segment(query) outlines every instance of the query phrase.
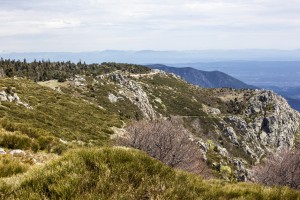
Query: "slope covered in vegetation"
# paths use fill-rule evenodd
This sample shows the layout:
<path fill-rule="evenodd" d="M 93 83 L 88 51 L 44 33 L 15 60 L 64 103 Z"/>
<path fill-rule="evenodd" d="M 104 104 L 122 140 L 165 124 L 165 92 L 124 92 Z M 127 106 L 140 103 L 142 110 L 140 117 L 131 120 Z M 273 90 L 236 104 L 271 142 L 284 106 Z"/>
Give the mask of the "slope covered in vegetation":
<path fill-rule="evenodd" d="M 0 124 L 5 130 L 13 132 L 17 131 L 20 136 L 24 137 L 28 136 L 36 141 L 42 146 L 39 148 L 45 148 L 42 143 L 46 143 L 56 138 L 70 141 L 74 140 L 89 143 L 99 144 L 107 142 L 111 133 L 110 127 L 115 126 L 121 126 L 121 123 L 118 117 L 111 113 L 103 110 L 98 107 L 69 94 L 61 93 L 39 85 L 29 80 L 17 78 L 19 79 L 2 78 L 0 81 L 0 90 L 9 97 L 8 93 L 12 93 L 12 95 L 18 95 L 19 101 L 28 105 L 27 107 L 15 101 L 1 101 L 0 110 Z"/>
<path fill-rule="evenodd" d="M 157 152 L 152 146 L 158 146 L 159 138 L 152 131 L 161 135 L 161 149 L 168 149 L 164 141 L 170 141 L 163 131 L 155 131 L 155 121 L 176 118 L 181 128 L 173 127 L 178 131 L 184 130 L 185 135 L 181 141 L 175 130 L 170 137 L 188 145 L 180 150 L 194 149 L 201 161 L 200 166 L 207 165 L 216 176 L 232 181 L 246 181 L 251 179 L 249 169 L 269 153 L 273 153 L 279 148 L 292 148 L 299 128 L 299 113 L 291 109 L 284 99 L 269 91 L 224 89 L 207 89 L 189 84 L 175 75 L 156 70 L 151 70 L 145 67 L 127 64 L 106 63 L 90 65 L 67 63 L 5 61 L 1 60 L 0 67 L 0 90 L 0 155 L 0 173 L 3 197 L 24 198 L 34 190 L 33 197 L 57 198 L 61 195 L 77 198 L 97 198 L 96 188 L 104 197 L 121 198 L 131 198 L 151 197 L 176 199 L 185 196 L 189 198 L 227 198 L 247 196 L 251 198 L 277 198 L 297 194 L 292 191 L 282 188 L 271 189 L 256 185 L 240 184 L 232 184 L 216 181 L 203 181 L 193 175 L 176 172 L 161 164 L 143 156 L 132 151 L 110 149 L 73 151 L 55 161 L 51 161 L 71 148 L 110 146 L 114 138 L 123 135 L 130 137 L 128 126 L 133 120 L 144 121 L 151 127 L 147 129 L 142 123 L 141 136 L 144 146 L 127 144 L 128 146 L 140 149 L 171 166 L 186 170 L 190 167 L 179 167 L 172 163 L 174 151 L 166 159 L 153 155 Z M 115 171 L 119 179 L 110 174 L 114 165 L 119 166 L 124 161 L 124 172 Z M 114 193 L 111 188 L 113 180 L 120 189 Z M 145 173 L 143 162 L 150 162 L 148 171 Z M 126 157 L 130 160 L 134 172 L 130 172 Z M 156 169 L 159 164 L 166 174 Z M 187 192 L 180 190 L 180 181 Z M 40 165 L 45 166 L 40 169 L 33 169 Z M 160 178 L 165 185 L 160 186 Z M 166 177 L 170 172 L 173 178 Z M 132 132 L 137 133 L 135 125 Z M 11 191 L 20 191 L 20 193 L 11 193 Z M 112 152 L 117 152 L 111 159 Z M 181 165 L 189 165 L 188 161 Z M 87 176 L 86 181 L 81 175 Z M 184 151 L 194 155 L 191 151 Z M 166 189 L 168 183 L 170 191 Z M 134 182 L 138 177 L 138 183 Z M 123 155 L 125 160 L 120 159 Z M 144 185 L 139 185 L 144 181 Z"/>
<path fill-rule="evenodd" d="M 174 170 L 164 165 L 158 161 L 137 150 L 120 148 L 103 148 L 99 149 L 83 149 L 70 152 L 65 155 L 61 158 L 50 163 L 46 166 L 35 169 L 22 176 L 14 177 L 9 179 L 1 180 L 0 185 L 0 196 L 4 199 L 234 199 L 300 199 L 300 193 L 286 188 L 270 188 L 252 184 L 232 184 L 220 181 L 206 181 L 197 176 Z"/>

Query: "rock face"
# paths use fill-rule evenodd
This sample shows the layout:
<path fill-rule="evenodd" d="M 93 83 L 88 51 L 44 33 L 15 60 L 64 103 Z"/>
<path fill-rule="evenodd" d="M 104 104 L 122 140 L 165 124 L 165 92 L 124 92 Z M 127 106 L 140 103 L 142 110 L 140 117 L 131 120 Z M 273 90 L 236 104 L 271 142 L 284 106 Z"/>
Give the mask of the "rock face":
<path fill-rule="evenodd" d="M 214 153 L 223 156 L 215 162 L 215 166 L 219 166 L 230 165 L 235 167 L 233 173 L 239 182 L 251 179 L 251 173 L 248 172 L 252 165 L 260 162 L 262 158 L 270 153 L 275 153 L 278 149 L 285 148 L 292 148 L 295 140 L 295 136 L 299 131 L 300 114 L 291 108 L 285 99 L 271 91 L 265 90 L 255 90 L 241 91 L 233 90 L 230 94 L 232 99 L 236 99 L 234 104 L 240 105 L 239 110 L 225 114 L 218 112 L 212 112 L 212 107 L 204 106 L 205 112 L 218 121 L 219 125 L 215 125 L 215 130 L 208 136 L 209 142 L 202 139 L 198 141 L 200 148 L 207 159 L 210 159 L 207 153 L 211 152 L 208 146 L 214 141 Z M 223 101 L 230 101 L 232 100 L 224 98 Z M 225 153 L 219 149 L 226 149 Z M 244 95 L 248 97 L 243 98 Z M 219 138 L 219 140 L 212 139 Z"/>
<path fill-rule="evenodd" d="M 126 97 L 134 104 L 140 109 L 143 114 L 145 119 L 154 119 L 156 118 L 156 114 L 150 102 L 147 94 L 139 83 L 130 79 L 126 78 L 121 74 L 115 73 L 110 75 L 111 80 L 118 83 L 121 87 L 123 89 L 119 90 L 119 94 L 120 94 Z"/>
<path fill-rule="evenodd" d="M 297 131 L 299 127 L 299 120 L 300 116 L 298 112 L 290 108 L 290 107 L 286 100 L 280 96 L 270 91 L 264 90 L 262 91 L 256 91 L 255 95 L 249 99 L 249 106 L 244 112 L 245 118 L 253 118 L 253 121 L 247 124 L 239 123 L 239 127 L 245 128 L 246 132 L 256 136 L 251 138 L 244 138 L 247 139 L 252 139 L 254 146 L 260 146 L 265 149 L 270 150 L 273 148 L 291 148 L 294 143 L 294 135 Z"/>
<path fill-rule="evenodd" d="M 253 96 L 248 100 L 248 107 L 244 111 L 242 116 L 231 116 L 226 120 L 231 124 L 240 132 L 240 143 L 242 144 L 244 151 L 252 157 L 258 160 L 260 158 L 268 152 L 272 151 L 272 149 L 285 148 L 291 148 L 294 143 L 294 136 L 299 128 L 299 124 L 300 114 L 291 108 L 285 99 L 270 91 L 265 90 L 261 91 L 257 90 Z M 236 143 L 236 138 L 232 136 L 231 141 Z"/>
<path fill-rule="evenodd" d="M 262 144 L 271 147 L 278 147 L 276 148 L 291 147 L 293 144 L 294 138 L 294 134 L 297 130 L 299 126 L 299 120 L 300 116 L 298 112 L 291 109 L 289 105 L 285 99 L 281 97 L 270 91 L 259 91 L 256 96 L 252 97 L 249 102 L 249 108 L 245 111 L 245 115 L 250 117 L 251 115 L 259 113 L 262 115 L 256 118 L 255 119 L 252 125 L 254 130 L 259 130 L 260 134 L 259 139 Z"/>

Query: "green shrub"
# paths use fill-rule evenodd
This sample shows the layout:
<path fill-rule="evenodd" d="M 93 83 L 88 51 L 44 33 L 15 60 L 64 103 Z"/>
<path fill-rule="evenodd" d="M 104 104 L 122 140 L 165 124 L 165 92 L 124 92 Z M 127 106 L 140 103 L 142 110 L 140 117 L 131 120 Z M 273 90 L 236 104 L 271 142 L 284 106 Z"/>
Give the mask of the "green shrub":
<path fill-rule="evenodd" d="M 28 165 L 22 163 L 16 159 L 14 158 L 10 155 L 0 155 L 0 177 L 8 177 L 17 174 L 26 172 L 28 169 Z"/>
<path fill-rule="evenodd" d="M 26 149 L 26 150 L 30 149 L 34 151 L 35 152 L 39 149 L 39 145 L 35 140 L 30 138 L 26 135 L 24 135 L 18 132 L 6 132 L 0 131 L 0 146 L 11 149 Z"/>
<path fill-rule="evenodd" d="M 60 142 L 58 138 L 51 136 L 42 136 L 37 139 L 41 150 L 47 150 L 47 152 L 55 153 L 60 154 L 67 150 L 67 145 Z"/>

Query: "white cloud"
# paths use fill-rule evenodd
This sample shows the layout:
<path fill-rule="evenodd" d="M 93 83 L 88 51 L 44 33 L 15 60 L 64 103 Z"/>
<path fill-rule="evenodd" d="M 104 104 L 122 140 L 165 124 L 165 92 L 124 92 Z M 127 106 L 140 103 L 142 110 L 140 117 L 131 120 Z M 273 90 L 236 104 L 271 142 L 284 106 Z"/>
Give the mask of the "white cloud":
<path fill-rule="evenodd" d="M 192 49 L 215 48 L 281 48 L 286 49 L 299 48 L 300 40 L 300 0 L 294 0 L 244 0 L 131 0 L 88 0 L 84 1 L 78 0 L 0 0 L 0 51 L 80 51 L 110 49 Z M 70 45 L 75 43 L 79 45 Z"/>

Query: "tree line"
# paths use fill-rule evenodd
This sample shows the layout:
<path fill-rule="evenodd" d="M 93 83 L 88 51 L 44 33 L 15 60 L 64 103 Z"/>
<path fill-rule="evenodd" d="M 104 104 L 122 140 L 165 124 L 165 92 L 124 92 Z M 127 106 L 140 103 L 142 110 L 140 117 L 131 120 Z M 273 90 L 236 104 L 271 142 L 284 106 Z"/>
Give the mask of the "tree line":
<path fill-rule="evenodd" d="M 54 79 L 63 82 L 67 79 L 72 77 L 77 74 L 84 75 L 92 76 L 96 76 L 102 74 L 109 73 L 116 70 L 127 71 L 131 73 L 147 73 L 151 70 L 144 66 L 139 65 L 119 63 L 107 62 L 99 64 L 96 63 L 92 64 L 87 64 L 84 62 L 73 63 L 69 61 L 65 62 L 51 62 L 50 60 L 46 60 L 39 61 L 35 60 L 32 62 L 27 62 L 26 59 L 22 60 L 16 60 L 6 59 L 0 58 L 0 76 L 5 77 L 15 77 L 13 76 L 21 77 L 25 77 L 34 81 L 45 81 Z"/>

